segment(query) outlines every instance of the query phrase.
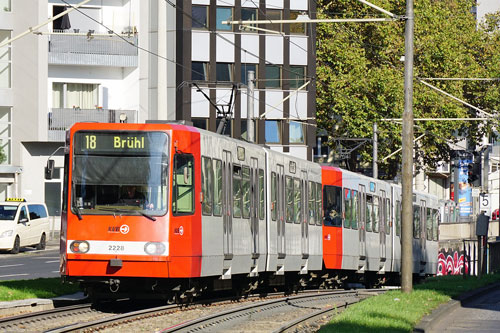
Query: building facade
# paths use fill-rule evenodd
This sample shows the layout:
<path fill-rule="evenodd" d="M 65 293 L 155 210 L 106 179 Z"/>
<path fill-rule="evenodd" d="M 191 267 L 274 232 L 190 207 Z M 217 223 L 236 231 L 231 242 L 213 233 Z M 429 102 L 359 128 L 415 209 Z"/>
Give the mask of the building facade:
<path fill-rule="evenodd" d="M 248 70 L 255 70 L 254 116 L 257 142 L 284 152 L 311 159 L 314 140 L 315 87 L 313 78 L 315 74 L 315 32 L 311 25 L 274 23 L 252 29 L 257 26 L 221 25 L 224 20 L 293 19 L 305 13 L 314 18 L 315 2 L 307 0 L 230 1 L 200 0 L 187 1 L 127 0 L 93 0 L 0 49 L 0 146 L 6 159 L 0 164 L 0 200 L 13 196 L 46 203 L 56 227 L 61 206 L 63 155 L 66 128 L 79 121 L 116 122 L 144 122 L 150 120 L 182 120 L 192 122 L 195 126 L 215 131 L 219 122 L 217 109 L 231 111 L 224 134 L 246 139 L 246 78 Z M 0 0 L 0 43 L 14 37 L 68 9 L 65 1 Z M 54 159 L 56 168 L 53 179 L 45 179 L 45 167 L 49 158 Z M 72 5 L 81 4 L 82 0 L 67 0 Z M 296 91 L 307 82 L 306 88 Z"/>

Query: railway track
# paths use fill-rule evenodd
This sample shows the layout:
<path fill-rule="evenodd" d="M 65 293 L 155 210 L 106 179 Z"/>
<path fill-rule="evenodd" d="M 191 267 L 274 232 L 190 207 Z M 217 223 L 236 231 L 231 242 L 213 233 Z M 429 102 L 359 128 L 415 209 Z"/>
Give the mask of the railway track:
<path fill-rule="evenodd" d="M 183 306 L 175 305 L 168 305 L 142 309 L 128 312 L 126 305 L 119 311 L 113 313 L 109 310 L 97 310 L 90 304 L 77 305 L 15 316 L 0 319 L 0 332 L 87 332 L 91 331 L 110 332 L 144 331 L 179 332 L 191 332 L 210 331 L 214 332 L 231 331 L 237 331 L 244 332 L 250 325 L 251 331 L 274 332 L 294 332 L 308 323 L 317 323 L 331 317 L 331 313 L 336 313 L 356 302 L 371 295 L 378 294 L 381 290 L 323 291 L 307 291 L 295 296 L 283 296 L 283 294 L 271 294 L 264 299 L 258 296 L 252 296 L 238 302 L 228 299 L 222 299 L 211 301 L 204 300 Z M 120 306 L 114 304 L 115 308 Z"/>

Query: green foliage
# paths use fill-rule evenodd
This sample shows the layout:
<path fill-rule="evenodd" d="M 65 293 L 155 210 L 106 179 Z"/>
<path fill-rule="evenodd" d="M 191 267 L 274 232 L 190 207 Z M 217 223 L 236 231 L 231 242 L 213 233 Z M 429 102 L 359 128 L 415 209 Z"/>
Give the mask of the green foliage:
<path fill-rule="evenodd" d="M 35 298 L 51 298 L 63 295 L 70 294 L 77 292 L 79 289 L 77 285 L 63 284 L 59 278 L 37 278 L 39 279 L 27 280 L 0 281 L 0 301 L 8 301 Z"/>
<path fill-rule="evenodd" d="M 496 282 L 500 281 L 500 273 L 491 275 L 485 275 L 480 279 L 469 277 L 465 279 L 461 276 L 443 276 L 430 279 L 422 284 L 416 285 L 412 293 L 403 293 L 399 291 L 391 291 L 381 295 L 369 298 L 348 308 L 320 330 L 321 333 L 330 332 L 411 332 L 414 326 L 426 315 L 441 304 L 447 302 L 452 298 L 471 290 Z"/>
<path fill-rule="evenodd" d="M 317 120 L 319 129 L 324 129 L 331 137 L 372 138 L 372 124 L 377 121 L 379 130 L 379 156 L 384 157 L 401 147 L 401 124 L 380 120 L 384 118 L 402 118 L 404 106 L 404 63 L 401 59 L 405 52 L 404 38 L 405 22 L 401 21 L 381 23 L 337 23 L 317 24 Z M 454 118 L 483 116 L 419 82 L 417 78 L 500 78 L 500 31 L 491 27 L 498 26 L 499 16 L 491 16 L 484 28 L 477 29 L 475 19 L 470 10 L 476 1 L 470 0 L 415 0 L 414 77 L 414 104 L 413 109 L 415 118 Z M 477 143 L 484 134 L 488 135 L 499 120 L 493 119 L 487 123 L 447 121 L 429 121 L 416 123 L 415 137 L 427 133 L 418 143 L 416 148 L 417 160 L 422 160 L 424 165 L 430 165 L 449 158 L 449 143 L 457 140 L 457 135 L 465 136 Z M 433 85 L 490 113 L 500 108 L 499 81 L 461 81 L 427 81 Z M 384 15 L 361 3 L 350 0 L 318 0 L 318 18 L 350 18 L 379 17 Z M 405 0 L 378 0 L 373 3 L 398 15 L 405 15 Z M 391 178 L 395 177 L 402 156 L 398 154 L 379 167 Z M 371 145 L 365 145 L 357 150 L 366 164 L 372 161 Z"/>

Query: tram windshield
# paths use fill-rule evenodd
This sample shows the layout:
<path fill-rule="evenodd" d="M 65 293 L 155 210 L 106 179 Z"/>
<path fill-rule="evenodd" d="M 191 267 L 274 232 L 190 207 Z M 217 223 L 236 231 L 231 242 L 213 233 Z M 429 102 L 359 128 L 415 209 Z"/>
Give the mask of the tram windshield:
<path fill-rule="evenodd" d="M 87 214 L 112 215 L 142 215 L 148 217 L 163 215 L 167 212 L 168 166 L 168 137 L 166 133 L 160 132 L 119 132 L 103 131 L 99 132 L 81 131 L 75 134 L 73 142 L 73 156 L 71 199 L 71 211 L 80 217 Z"/>

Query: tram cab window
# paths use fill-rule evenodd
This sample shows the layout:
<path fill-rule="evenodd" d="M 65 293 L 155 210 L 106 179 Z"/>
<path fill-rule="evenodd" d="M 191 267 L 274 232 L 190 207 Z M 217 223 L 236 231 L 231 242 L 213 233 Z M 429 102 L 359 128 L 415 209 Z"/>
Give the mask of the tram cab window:
<path fill-rule="evenodd" d="M 342 227 L 342 204 L 341 197 L 342 191 L 340 187 L 334 186 L 324 186 L 323 193 L 323 209 L 324 213 L 323 217 L 324 225 L 327 226 Z"/>
<path fill-rule="evenodd" d="M 172 210 L 174 214 L 188 214 L 194 212 L 194 159 L 192 155 L 188 154 L 177 154 L 174 156 L 173 187 Z"/>

